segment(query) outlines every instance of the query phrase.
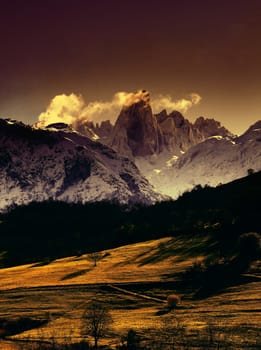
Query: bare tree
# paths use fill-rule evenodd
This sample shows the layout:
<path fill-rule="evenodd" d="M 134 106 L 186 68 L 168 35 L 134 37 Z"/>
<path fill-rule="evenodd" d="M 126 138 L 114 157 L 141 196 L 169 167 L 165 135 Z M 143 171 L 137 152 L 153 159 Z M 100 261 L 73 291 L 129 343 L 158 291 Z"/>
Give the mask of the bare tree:
<path fill-rule="evenodd" d="M 89 260 L 93 262 L 95 268 L 97 266 L 97 262 L 103 258 L 103 254 L 100 252 L 95 252 L 88 254 L 88 258 L 87 256 L 88 260 Z"/>
<path fill-rule="evenodd" d="M 82 317 L 83 321 L 82 329 L 82 333 L 84 336 L 89 335 L 93 337 L 94 341 L 94 349 L 98 349 L 98 341 L 103 337 L 104 337 L 109 330 L 111 325 L 113 321 L 107 307 L 101 303 L 96 301 L 91 301 L 88 305 L 85 310 Z"/>

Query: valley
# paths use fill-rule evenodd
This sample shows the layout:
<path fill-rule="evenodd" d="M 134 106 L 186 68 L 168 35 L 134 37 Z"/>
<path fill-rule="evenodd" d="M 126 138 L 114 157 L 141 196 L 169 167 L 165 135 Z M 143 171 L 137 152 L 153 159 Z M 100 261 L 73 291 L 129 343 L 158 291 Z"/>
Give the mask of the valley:
<path fill-rule="evenodd" d="M 113 0 L 109 1 L 77 0 L 0 0 L 1 83 L 0 88 L 0 350 L 261 350 L 261 97 L 261 0 L 198 0 L 142 0 Z"/>
<path fill-rule="evenodd" d="M 48 124 L 49 116 L 31 127 L 12 119 L 0 119 L 0 305 L 0 350 L 82 350 L 93 349 L 94 333 L 89 330 L 83 334 L 84 316 L 93 307 L 101 307 L 109 324 L 107 331 L 99 334 L 99 348 L 118 350 L 258 349 L 261 345 L 260 334 L 261 315 L 260 298 L 261 290 L 260 243 L 261 125 L 259 120 L 240 136 L 234 135 L 214 119 L 199 117 L 193 124 L 178 111 L 153 113 L 148 90 L 140 90 L 129 94 L 114 125 L 107 121 L 95 125 L 85 117 L 68 124 L 59 119 Z M 90 320 L 85 322 L 85 328 L 90 327 Z"/>

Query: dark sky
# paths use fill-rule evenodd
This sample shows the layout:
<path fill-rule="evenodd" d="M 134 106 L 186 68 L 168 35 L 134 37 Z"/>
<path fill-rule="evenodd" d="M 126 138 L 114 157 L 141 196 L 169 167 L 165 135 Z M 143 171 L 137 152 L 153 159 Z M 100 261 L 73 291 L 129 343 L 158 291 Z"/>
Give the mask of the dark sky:
<path fill-rule="evenodd" d="M 147 89 L 153 94 L 169 94 L 175 99 L 186 97 L 192 92 L 202 95 L 201 104 L 192 108 L 185 114 L 192 120 L 201 115 L 219 120 L 234 132 L 239 133 L 244 131 L 248 125 L 261 118 L 261 0 L 255 0 L 131 0 L 0 0 L 0 117 L 12 116 L 27 123 L 35 122 L 39 113 L 45 110 L 50 100 L 57 94 L 74 92 L 82 95 L 87 103 L 94 100 L 109 100 L 118 91 L 134 91 L 141 88 Z"/>

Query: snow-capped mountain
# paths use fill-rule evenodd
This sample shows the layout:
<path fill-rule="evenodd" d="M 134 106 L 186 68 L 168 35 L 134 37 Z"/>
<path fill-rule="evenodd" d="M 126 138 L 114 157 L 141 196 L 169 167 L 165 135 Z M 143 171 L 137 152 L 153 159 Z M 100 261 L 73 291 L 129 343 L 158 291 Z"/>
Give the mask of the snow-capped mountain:
<path fill-rule="evenodd" d="M 32 201 L 40 201 L 51 199 L 72 202 L 89 202 L 107 200 L 115 200 L 122 203 L 137 202 L 152 203 L 163 198 L 156 193 L 148 182 L 141 174 L 133 162 L 126 158 L 118 156 L 114 150 L 102 144 L 73 131 L 62 123 L 51 125 L 44 129 L 35 129 L 20 122 L 0 119 L 0 209 L 6 208 L 14 204 L 18 205 L 28 203 Z"/>
<path fill-rule="evenodd" d="M 106 200 L 115 200 L 123 203 L 136 202 L 151 203 L 163 199 L 162 194 L 176 198 L 185 191 L 191 189 L 197 184 L 215 186 L 247 175 L 249 169 L 256 171 L 261 170 L 261 121 L 257 122 L 239 137 L 233 135 L 217 121 L 200 117 L 192 124 L 177 110 L 169 114 L 164 110 L 155 116 L 152 111 L 149 93 L 143 89 L 126 102 L 115 124 L 105 121 L 98 125 L 91 122 L 77 125 L 77 132 L 66 124 L 60 122 L 45 126 L 37 125 L 31 127 L 12 120 L 0 120 L 0 209 L 16 204 L 22 204 L 50 199 L 72 202 L 90 202 Z"/>
<path fill-rule="evenodd" d="M 203 186 L 205 185 L 216 186 L 222 183 L 227 183 L 233 180 L 246 176 L 249 171 L 261 171 L 261 120 L 248 129 L 241 137 L 217 136 L 212 136 L 192 147 L 186 152 L 179 157 L 175 156 L 170 160 L 163 162 L 162 157 L 149 160 L 137 159 L 137 164 L 142 172 L 149 180 L 159 192 L 170 195 L 171 197 L 176 198 L 185 191 L 190 190 L 194 187 L 199 184 Z"/>
<path fill-rule="evenodd" d="M 206 139 L 207 137 L 216 135 L 227 136 L 232 136 L 230 132 L 213 119 L 207 119 L 200 117 L 196 120 L 194 124 L 189 121 L 178 111 L 174 111 L 169 114 L 164 110 L 158 114 L 154 115 L 150 103 L 150 96 L 148 91 L 144 90 L 133 94 L 132 98 L 125 103 L 120 113 L 114 126 L 108 122 L 103 122 L 100 126 L 89 124 L 89 128 L 93 130 L 100 138 L 100 140 L 113 148 L 120 154 L 134 159 L 138 157 L 146 157 L 168 152 L 172 155 L 177 155 L 188 150 L 192 146 Z"/>
<path fill-rule="evenodd" d="M 261 170 L 261 164 L 261 131 L 260 121 L 250 128 L 244 135 L 237 137 L 230 132 L 217 121 L 213 119 L 200 117 L 193 123 L 189 122 L 178 110 L 168 114 L 165 109 L 157 115 L 153 115 L 148 91 L 143 90 L 133 95 L 132 101 L 128 101 L 123 107 L 114 127 L 107 125 L 109 132 L 104 140 L 104 128 L 101 134 L 97 125 L 95 131 L 100 137 L 102 142 L 106 142 L 120 154 L 128 157 L 133 160 L 141 172 L 159 192 L 174 198 L 198 184 L 215 186 L 221 183 L 225 183 L 244 176 L 247 174 L 248 169 Z"/>

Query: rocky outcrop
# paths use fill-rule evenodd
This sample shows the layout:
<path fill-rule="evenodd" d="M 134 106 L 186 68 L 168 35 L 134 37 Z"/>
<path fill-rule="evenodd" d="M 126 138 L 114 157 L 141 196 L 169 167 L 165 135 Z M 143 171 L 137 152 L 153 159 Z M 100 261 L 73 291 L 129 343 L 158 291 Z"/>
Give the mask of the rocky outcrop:
<path fill-rule="evenodd" d="M 224 137 L 228 136 L 232 136 L 232 135 L 225 127 L 221 125 L 221 123 L 213 119 L 207 118 L 205 118 L 201 116 L 202 117 L 197 118 L 194 124 L 194 128 L 198 130 L 202 135 L 204 139 L 205 139 L 212 136 L 216 136 L 218 135 Z"/>
<path fill-rule="evenodd" d="M 158 124 L 163 136 L 163 144 L 162 149 L 170 152 L 174 154 L 178 154 L 186 151 L 192 146 L 202 141 L 203 137 L 199 131 L 178 111 L 174 111 L 167 116 L 166 110 L 157 115 Z"/>
<path fill-rule="evenodd" d="M 157 118 L 153 115 L 151 107 L 149 103 L 149 96 L 148 92 L 144 90 L 141 94 L 133 96 L 133 104 L 131 100 L 124 106 L 117 120 L 113 130 L 110 146 L 117 150 L 122 155 L 128 156 L 132 158 L 135 157 L 141 157 L 155 154 L 160 152 L 162 148 L 162 134 L 157 122 Z"/>
<path fill-rule="evenodd" d="M 192 147 L 178 157 L 160 163 L 160 158 L 148 168 L 148 161 L 144 160 L 139 163 L 139 170 L 146 176 L 156 189 L 157 191 L 175 198 L 199 184 L 203 186 L 207 185 L 212 186 L 216 186 L 221 183 L 227 183 L 236 179 L 246 176 L 250 170 L 256 172 L 261 170 L 261 120 L 252 126 L 240 137 L 228 136 L 223 137 L 219 135 L 210 137 Z"/>
<path fill-rule="evenodd" d="M 140 90 L 135 93 L 126 94 L 123 107 L 114 126 L 108 119 L 99 123 L 95 123 L 79 116 L 79 118 L 74 118 L 72 125 L 57 122 L 46 126 L 42 121 L 35 124 L 34 128 L 61 129 L 59 130 L 68 129 L 74 130 L 94 140 L 96 140 L 115 149 L 120 155 L 128 157 L 134 160 L 139 157 L 144 157 L 157 156 L 163 153 L 170 153 L 177 156 L 185 152 L 191 147 L 212 136 L 218 135 L 224 137 L 232 134 L 218 122 L 213 119 L 199 117 L 194 124 L 188 120 L 178 111 L 174 111 L 169 114 L 165 109 L 154 116 L 150 103 L 150 95 L 148 91 L 144 90 Z"/>
<path fill-rule="evenodd" d="M 91 121 L 87 123 L 88 129 L 91 130 L 96 135 L 100 142 L 107 145 L 109 143 L 111 135 L 112 135 L 113 127 L 113 126 L 109 120 L 105 120 L 100 123 L 95 123 Z"/>
<path fill-rule="evenodd" d="M 122 155 L 133 158 L 158 155 L 162 152 L 167 152 L 176 155 L 185 152 L 191 147 L 203 141 L 209 137 L 214 135 L 227 136 L 231 136 L 230 132 L 213 119 L 206 119 L 200 116 L 194 124 L 187 120 L 179 111 L 174 111 L 169 114 L 164 110 L 158 114 L 154 115 L 151 108 L 149 93 L 144 90 L 134 94 L 132 99 L 128 100 L 121 112 L 112 131 L 112 136 L 108 144 Z"/>

